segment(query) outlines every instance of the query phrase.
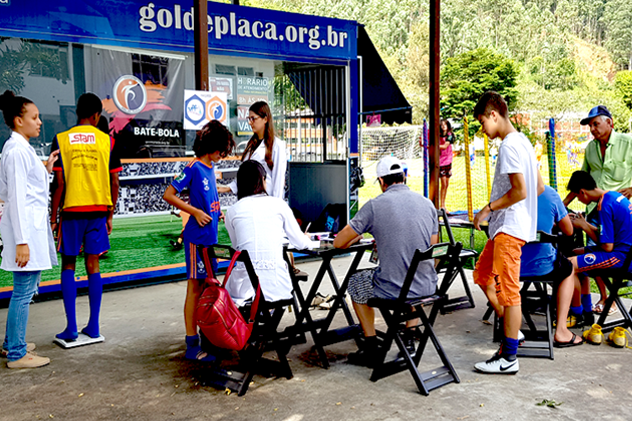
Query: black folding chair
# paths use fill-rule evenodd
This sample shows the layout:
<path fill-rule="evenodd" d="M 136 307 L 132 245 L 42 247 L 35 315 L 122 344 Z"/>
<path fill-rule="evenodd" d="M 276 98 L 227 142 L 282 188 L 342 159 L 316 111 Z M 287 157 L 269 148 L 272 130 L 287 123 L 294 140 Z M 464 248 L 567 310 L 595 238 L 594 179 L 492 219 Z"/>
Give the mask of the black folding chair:
<path fill-rule="evenodd" d="M 450 279 L 444 278 L 442 282 L 447 284 L 443 287 L 447 292 L 457 276 L 460 276 L 466 295 L 461 297 L 453 298 L 452 299 L 448 296 L 442 310 L 442 314 L 452 311 L 470 308 L 475 308 L 475 302 L 463 268 L 470 259 L 475 259 L 478 255 L 477 251 L 470 249 L 462 249 L 459 258 L 459 263 L 457 266 L 457 270 Z M 449 244 L 456 245 L 456 244 L 446 210 L 442 208 L 438 211 L 439 224 L 444 226 L 448 237 Z"/>
<path fill-rule="evenodd" d="M 223 365 L 222 361 L 209 367 L 204 380 L 204 384 L 221 389 L 229 389 L 241 396 L 246 393 L 255 373 L 271 373 L 291 379 L 293 375 L 287 357 L 290 348 L 292 344 L 285 335 L 278 332 L 278 327 L 287 306 L 293 305 L 294 301 L 290 299 L 271 302 L 266 301 L 263 294 L 261 294 L 257 313 L 255 317 L 253 330 L 247 345 L 239 354 L 238 364 L 231 366 Z M 198 251 L 204 258 L 208 273 L 212 270 L 207 263 L 213 258 L 232 260 L 235 250 L 227 246 L 215 245 L 210 247 L 198 246 Z M 255 292 L 260 284 L 247 250 L 242 251 L 236 261 L 244 265 Z M 264 351 L 275 350 L 279 360 L 271 360 L 263 358 Z M 250 314 L 250 307 L 240 308 L 243 314 Z"/>
<path fill-rule="evenodd" d="M 553 279 L 545 275 L 544 276 L 520 277 L 522 284 L 521 293 L 521 308 L 523 317 L 527 327 L 522 329 L 525 336 L 525 341 L 518 349 L 517 356 L 522 357 L 545 358 L 554 359 L 554 336 L 552 328 L 552 320 L 555 306 L 556 286 L 563 279 Z M 551 244 L 556 248 L 562 236 L 548 234 L 542 231 L 538 231 L 535 241 L 529 243 L 542 243 Z M 500 342 L 504 336 L 503 329 L 496 314 L 494 312 L 494 341 Z M 543 329 L 539 329 L 532 318 L 533 314 L 545 314 L 545 324 Z M 548 285 L 552 287 L 553 293 L 549 296 Z M 487 312 L 493 312 L 491 305 Z"/>
<path fill-rule="evenodd" d="M 610 270 L 596 271 L 595 275 L 600 276 L 604 282 L 609 292 L 609 294 L 604 304 L 604 308 L 597 322 L 602 328 L 602 332 L 608 332 L 612 330 L 616 327 L 632 328 L 632 306 L 628 311 L 621 300 L 621 296 L 627 296 L 632 295 L 632 292 L 621 293 L 622 288 L 632 287 L 632 273 L 628 271 L 631 263 L 632 265 L 632 247 L 627 255 L 622 270 Z M 623 317 L 614 321 L 606 322 L 609 311 L 613 304 L 616 305 Z"/>
<path fill-rule="evenodd" d="M 368 301 L 368 305 L 379 309 L 387 325 L 387 332 L 377 332 L 383 342 L 377 355 L 378 360 L 370 378 L 373 382 L 408 369 L 421 393 L 427 396 L 431 390 L 452 382 L 460 383 L 460 379 L 448 358 L 433 329 L 433 325 L 438 314 L 446 300 L 446 291 L 441 288 L 445 283 L 441 283 L 435 295 L 416 298 L 407 298 L 420 262 L 435 259 L 439 260 L 437 267 L 444 271 L 444 278 L 452 276 L 460 262 L 459 257 L 462 246 L 460 242 L 454 245 L 444 243 L 434 245 L 425 251 L 416 250 L 413 257 L 398 299 L 391 299 L 373 298 Z M 431 340 L 443 364 L 442 366 L 426 372 L 420 373 L 418 367 L 425 349 L 428 339 Z M 414 328 L 420 339 L 414 354 L 410 354 L 403 341 L 403 335 L 407 328 L 405 322 L 419 318 L 421 325 Z M 391 361 L 386 361 L 386 357 L 392 346 L 394 340 L 400 352 L 400 357 Z M 425 313 L 423 306 L 433 305 L 429 316 Z"/>

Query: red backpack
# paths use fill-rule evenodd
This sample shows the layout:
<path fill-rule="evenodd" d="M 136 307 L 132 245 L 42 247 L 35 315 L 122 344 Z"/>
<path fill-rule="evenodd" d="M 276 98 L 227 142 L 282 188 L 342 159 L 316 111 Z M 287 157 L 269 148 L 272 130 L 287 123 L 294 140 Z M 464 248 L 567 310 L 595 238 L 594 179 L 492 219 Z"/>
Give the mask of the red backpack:
<path fill-rule="evenodd" d="M 214 345 L 221 348 L 242 351 L 251 335 L 259 303 L 260 293 L 260 287 L 258 286 L 254 300 L 252 304 L 248 321 L 246 321 L 225 288 L 227 282 L 240 252 L 236 251 L 233 256 L 222 284 L 214 276 L 207 250 L 204 249 L 203 256 L 205 265 L 209 274 L 206 279 L 208 286 L 204 291 L 198 302 L 196 309 L 196 317 L 198 326 L 208 340 Z"/>

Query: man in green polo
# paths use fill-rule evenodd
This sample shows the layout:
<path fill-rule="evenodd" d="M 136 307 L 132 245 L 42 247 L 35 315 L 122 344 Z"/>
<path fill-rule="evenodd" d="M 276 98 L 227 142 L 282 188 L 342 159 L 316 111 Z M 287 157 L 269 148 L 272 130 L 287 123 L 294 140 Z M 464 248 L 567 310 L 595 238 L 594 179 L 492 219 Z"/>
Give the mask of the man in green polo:
<path fill-rule="evenodd" d="M 599 189 L 607 191 L 618 191 L 628 199 L 632 198 L 632 136 L 614 131 L 612 115 L 605 106 L 600 105 L 591 109 L 587 117 L 580 121 L 580 125 L 589 125 L 593 140 L 589 142 L 585 150 L 585 155 L 582 170 L 588 172 L 594 179 Z M 607 291 L 601 279 L 596 279 L 601 295 L 600 301 L 594 306 L 595 312 L 600 313 L 607 297 Z M 594 202 L 587 206 L 586 213 L 586 219 L 593 225 L 598 226 L 597 215 L 593 211 L 598 203 Z M 588 282 L 582 282 L 582 302 L 590 301 L 590 291 Z M 564 203 L 567 207 L 577 195 L 571 192 L 564 198 Z M 590 311 L 585 307 L 583 311 Z M 611 307 L 616 309 L 616 305 Z"/>

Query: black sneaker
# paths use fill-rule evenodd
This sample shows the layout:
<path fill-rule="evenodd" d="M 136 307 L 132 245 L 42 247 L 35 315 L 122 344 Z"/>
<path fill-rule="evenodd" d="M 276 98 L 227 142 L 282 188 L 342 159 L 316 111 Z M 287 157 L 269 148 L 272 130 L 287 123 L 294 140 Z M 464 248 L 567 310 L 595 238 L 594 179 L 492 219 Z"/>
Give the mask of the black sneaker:
<path fill-rule="evenodd" d="M 370 368 L 374 368 L 376 364 L 377 354 L 376 350 L 363 349 L 349 354 L 347 360 L 349 364 L 356 365 Z"/>
<path fill-rule="evenodd" d="M 414 335 L 413 336 L 412 331 L 410 335 L 405 333 L 402 338 L 403 341 L 406 349 L 411 356 L 412 357 L 414 357 L 416 353 L 416 347 Z M 398 354 L 398 358 L 403 358 L 403 355 L 401 351 Z"/>
<path fill-rule="evenodd" d="M 183 247 L 183 242 L 173 241 L 175 240 L 170 240 L 170 243 L 173 249 L 176 250 L 181 250 Z"/>

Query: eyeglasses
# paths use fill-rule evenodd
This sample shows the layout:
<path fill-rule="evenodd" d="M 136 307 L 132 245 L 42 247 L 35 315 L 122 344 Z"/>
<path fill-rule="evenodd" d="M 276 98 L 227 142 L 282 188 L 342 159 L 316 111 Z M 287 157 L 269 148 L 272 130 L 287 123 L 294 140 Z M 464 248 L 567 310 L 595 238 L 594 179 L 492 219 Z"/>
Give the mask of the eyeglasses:
<path fill-rule="evenodd" d="M 251 116 L 253 117 L 248 117 L 247 120 L 249 123 L 254 123 L 254 121 L 257 121 L 255 120 L 262 118 L 258 116 Z"/>

